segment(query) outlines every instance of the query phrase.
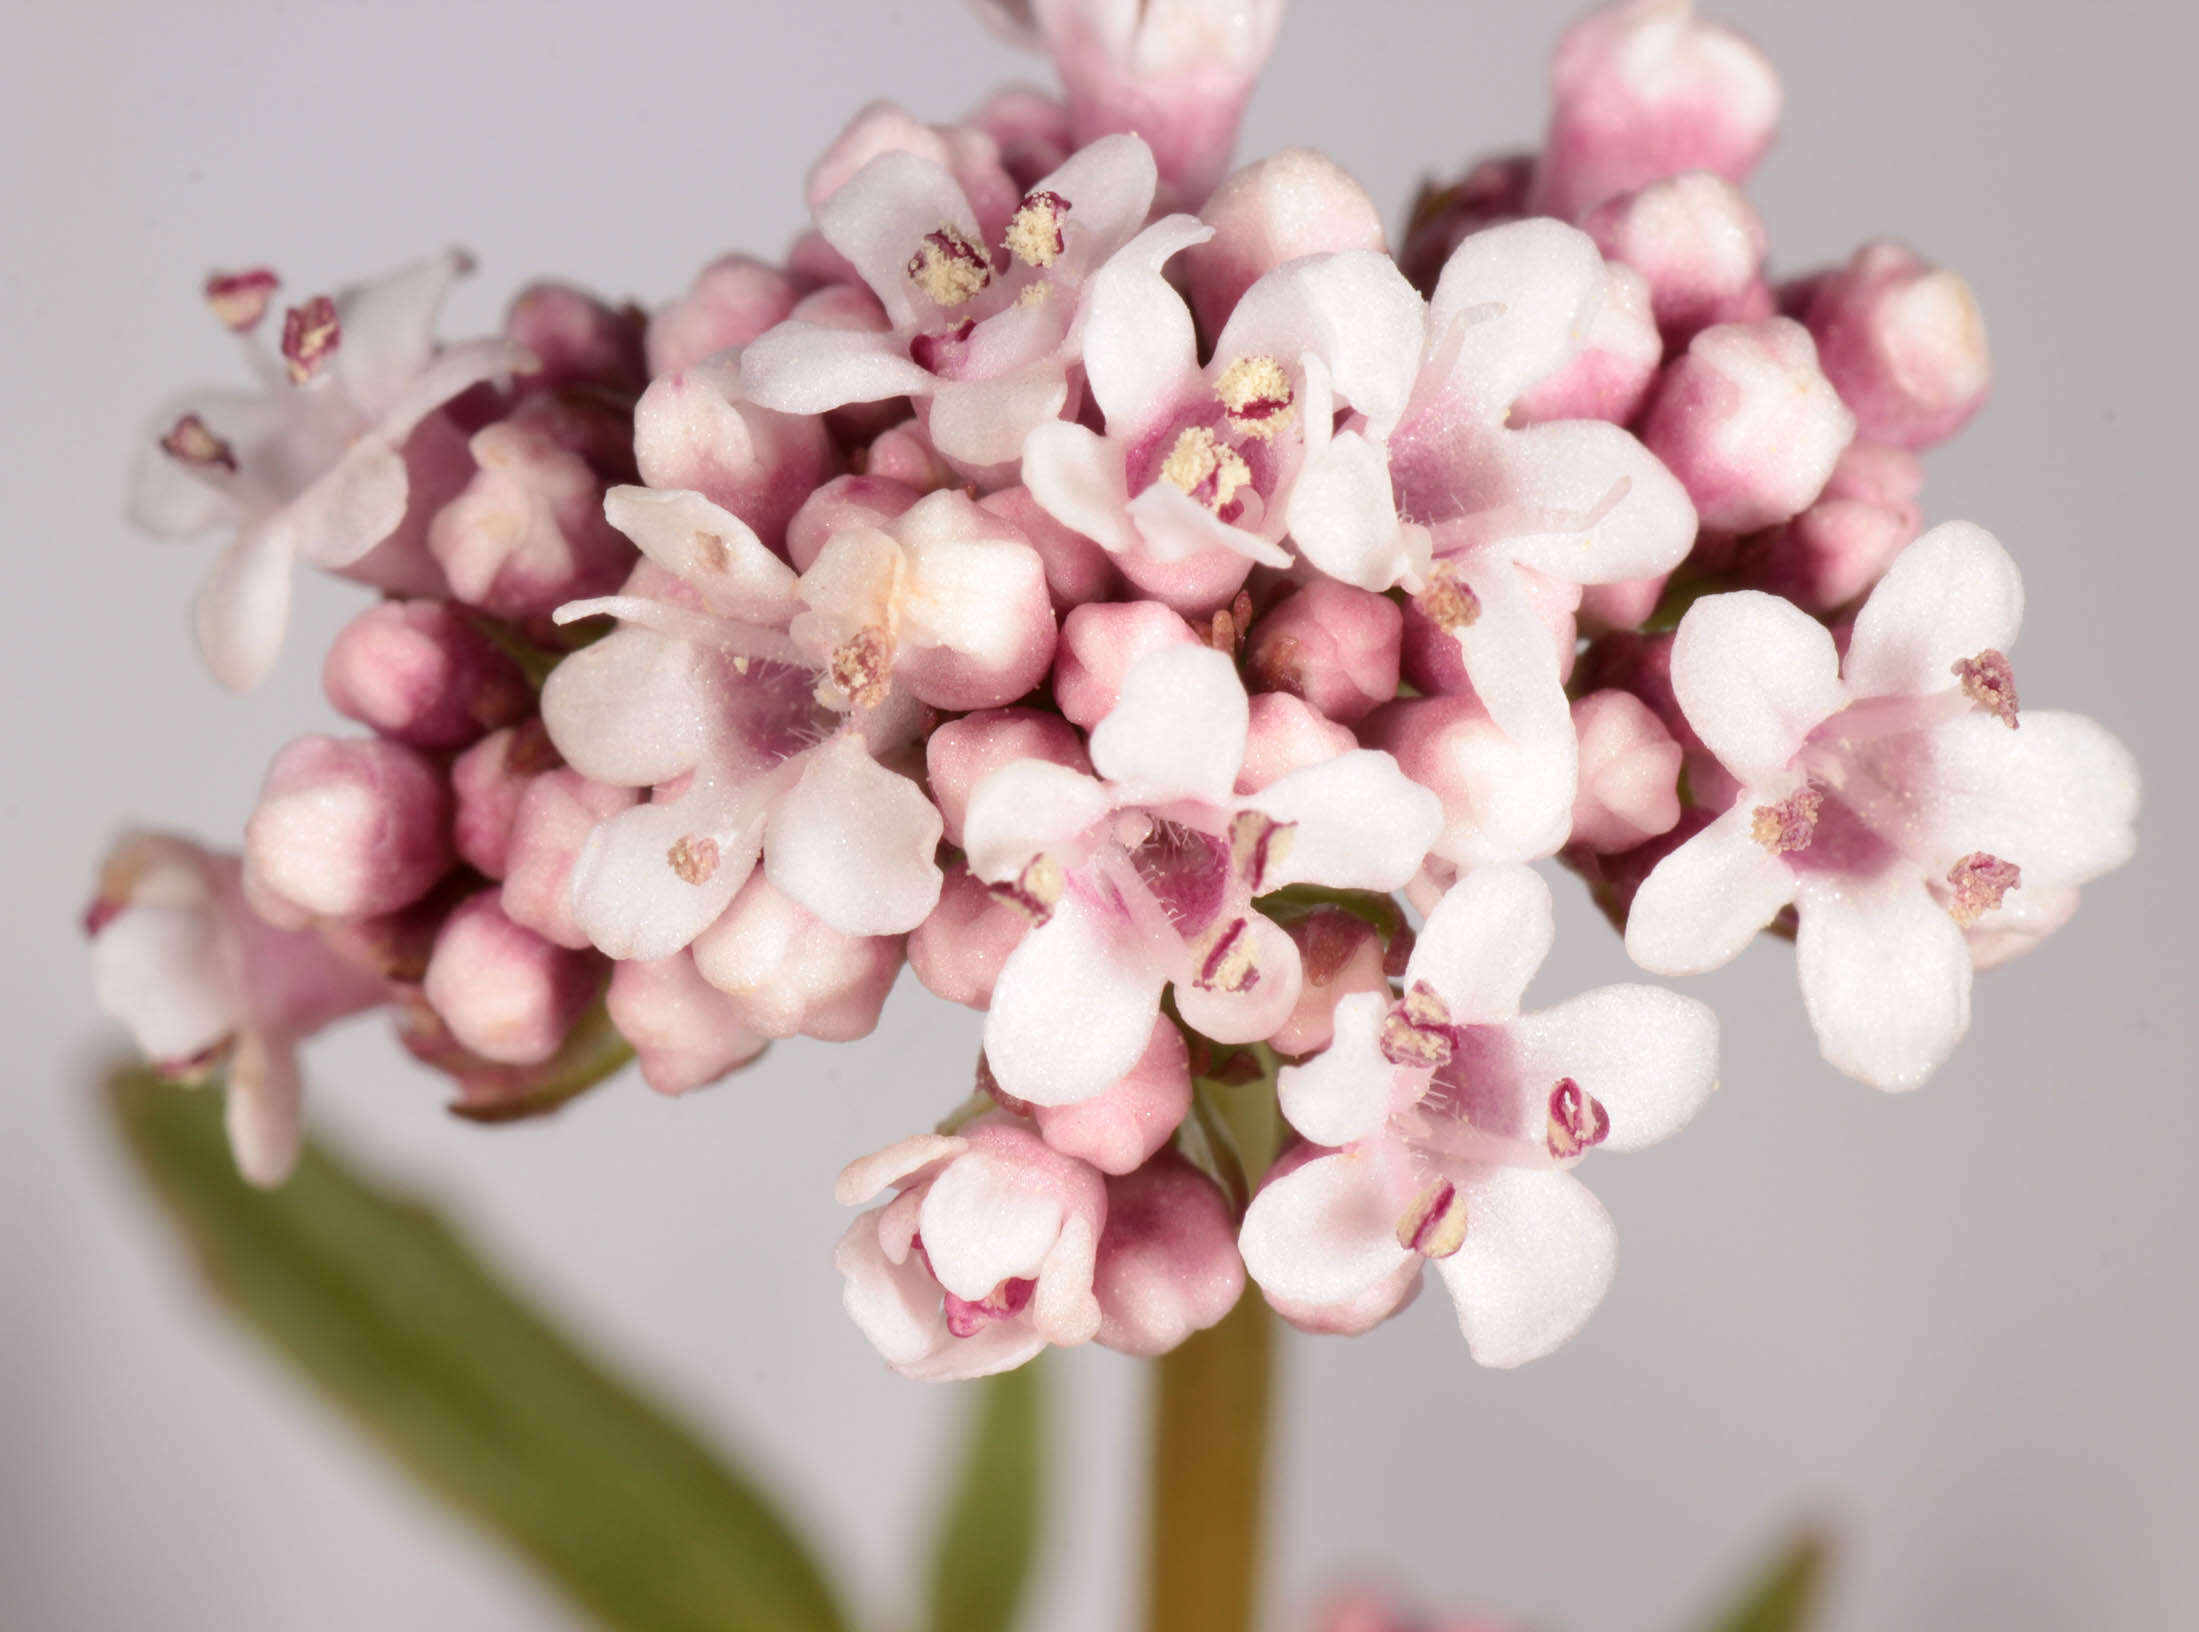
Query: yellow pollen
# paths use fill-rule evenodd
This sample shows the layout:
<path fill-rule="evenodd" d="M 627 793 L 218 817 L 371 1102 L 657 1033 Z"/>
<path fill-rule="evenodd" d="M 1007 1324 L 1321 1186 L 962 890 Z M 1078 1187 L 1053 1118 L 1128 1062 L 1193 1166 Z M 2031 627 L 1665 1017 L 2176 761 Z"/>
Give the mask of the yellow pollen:
<path fill-rule="evenodd" d="M 983 249 L 950 224 L 926 235 L 904 269 L 912 282 L 941 307 L 951 307 L 964 303 L 983 290 L 991 280 L 990 262 Z"/>
<path fill-rule="evenodd" d="M 1290 423 L 1294 413 L 1294 396 L 1287 375 L 1274 357 L 1259 355 L 1240 358 L 1223 371 L 1213 389 L 1231 416 L 1232 428 L 1262 440 L 1269 439 Z"/>
<path fill-rule="evenodd" d="M 1202 486 L 1212 483 L 1212 496 L 1201 500 L 1209 509 L 1218 512 L 1230 503 L 1238 489 L 1251 482 L 1251 468 L 1235 450 L 1219 442 L 1211 430 L 1194 425 L 1182 431 L 1161 468 L 1162 477 L 1188 494 L 1198 498 Z"/>
<path fill-rule="evenodd" d="M 1063 251 L 1061 225 L 1064 212 L 1055 195 L 1040 193 L 1027 198 L 1009 222 L 1004 242 L 1005 246 L 1021 263 L 1038 268 L 1050 266 Z"/>

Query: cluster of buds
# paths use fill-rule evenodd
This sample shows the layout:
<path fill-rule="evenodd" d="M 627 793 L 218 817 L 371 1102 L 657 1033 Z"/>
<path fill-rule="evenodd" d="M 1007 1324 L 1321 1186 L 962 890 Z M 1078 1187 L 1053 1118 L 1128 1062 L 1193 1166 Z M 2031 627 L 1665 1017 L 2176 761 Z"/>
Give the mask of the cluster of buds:
<path fill-rule="evenodd" d="M 781 1037 L 863 1037 L 905 964 L 936 995 L 983 1012 L 982 1054 L 937 1126 L 847 1166 L 837 1193 L 862 1212 L 837 1248 L 849 1314 L 900 1372 L 964 1378 L 1085 1340 L 1152 1355 L 1219 1320 L 1251 1284 L 1302 1328 L 1360 1332 L 1404 1306 L 1432 1265 L 1480 1362 L 1518 1365 L 1576 1332 L 1611 1280 L 1614 1226 L 1575 1171 L 1591 1150 L 1647 1146 L 1687 1123 L 1717 1082 L 1717 1024 L 1699 1000 L 1642 984 L 1525 1007 L 1555 932 L 1546 858 L 1584 875 L 1648 972 L 1707 970 L 1768 929 L 1792 935 L 1808 1019 L 1833 1065 L 1881 1088 L 1922 1082 L 1968 1026 L 1972 972 L 2034 946 L 2133 845 L 2136 769 L 2114 738 L 2085 718 L 2020 709 L 2012 664 L 2021 582 L 1998 542 L 1963 522 L 1922 531 L 1918 455 L 1977 409 L 1989 375 L 1982 325 L 1962 280 L 1886 243 L 1833 270 L 1775 282 L 1743 180 L 1772 137 L 1780 91 L 1759 53 L 1679 0 L 1621 0 L 1564 36 L 1548 143 L 1425 192 L 1396 256 L 1360 184 L 1304 149 L 1227 171 L 1237 118 L 1274 35 L 1280 3 L 1041 1 L 982 9 L 1055 57 L 1064 97 L 1004 91 L 952 126 L 868 107 L 809 172 L 813 225 L 777 264 L 729 254 L 651 317 L 551 284 L 521 294 L 499 337 L 439 345 L 431 325 L 457 256 L 294 306 L 263 270 L 211 279 L 208 302 L 247 345 L 259 391 L 199 393 L 161 413 L 138 471 L 136 512 L 160 531 L 234 530 L 196 611 L 208 666 L 240 688 L 273 663 L 300 559 L 382 590 L 327 653 L 326 695 L 363 734 L 301 739 L 276 757 L 236 857 L 155 835 L 124 841 L 89 916 L 103 1000 L 179 1080 L 224 1073 L 244 1172 L 274 1183 L 298 1144 L 297 1041 L 335 1017 L 382 1007 L 471 1115 L 496 1120 L 556 1107 L 632 1054 L 650 1087 L 675 1095 L 727 1077 Z"/>

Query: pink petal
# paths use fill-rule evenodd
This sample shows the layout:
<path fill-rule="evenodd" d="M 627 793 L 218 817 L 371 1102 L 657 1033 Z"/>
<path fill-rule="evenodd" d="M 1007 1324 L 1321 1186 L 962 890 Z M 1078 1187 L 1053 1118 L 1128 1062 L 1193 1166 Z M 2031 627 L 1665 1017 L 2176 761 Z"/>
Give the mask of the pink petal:
<path fill-rule="evenodd" d="M 1059 523 L 1098 542 L 1105 549 L 1117 555 L 1137 550 L 1142 540 L 1128 513 L 1128 495 L 1122 447 L 1084 426 L 1065 421 L 1047 421 L 1031 431 L 1023 448 L 1022 480 L 1042 508 Z"/>
<path fill-rule="evenodd" d="M 1588 235 L 1553 219 L 1528 219 L 1486 229 L 1463 240 L 1444 265 L 1429 305 L 1429 343 L 1439 354 L 1452 345 L 1446 381 L 1471 401 L 1483 419 L 1495 424 L 1523 392 L 1558 370 L 1582 344 L 1603 292 L 1603 259 Z"/>
<path fill-rule="evenodd" d="M 1007 1093 L 1040 1105 L 1064 1105 L 1102 1093 L 1134 1068 L 1149 1041 L 1165 978 L 1159 965 L 1074 893 L 1063 898 L 1050 917 L 1023 937 L 1001 970 L 984 1027 L 985 1058 Z"/>
<path fill-rule="evenodd" d="M 1408 532 L 1396 513 L 1387 453 L 1356 430 L 1335 434 L 1325 449 L 1309 456 L 1292 489 L 1287 512 L 1290 535 L 1303 558 L 1328 576 L 1365 589 L 1382 591 L 1425 569 L 1428 547 L 1425 532 Z"/>
<path fill-rule="evenodd" d="M 372 418 L 379 418 L 434 355 L 434 330 L 437 314 L 452 282 L 466 269 L 466 258 L 453 251 L 418 261 L 387 276 L 343 293 L 338 304 L 342 338 L 334 356 L 334 373 L 346 394 Z"/>
<path fill-rule="evenodd" d="M 542 714 L 553 743 L 572 767 L 596 781 L 639 787 L 670 781 L 694 768 L 704 749 L 707 702 L 696 653 L 690 645 L 638 626 L 624 626 L 559 662 L 542 691 Z"/>
<path fill-rule="evenodd" d="M 1416 1266 L 1416 1257 L 1395 1240 L 1399 1206 L 1373 1157 L 1341 1153 L 1316 1158 L 1264 1185 L 1248 1208 L 1238 1241 L 1248 1274 L 1273 1299 L 1302 1307 L 1318 1308 L 1355 1302 L 1383 1283 Z"/>
<path fill-rule="evenodd" d="M 1424 303 L 1387 255 L 1365 249 L 1308 256 L 1282 265 L 1254 282 L 1237 304 L 1216 343 L 1213 356 L 1218 367 L 1244 357 L 1269 356 L 1291 370 L 1308 351 L 1324 361 L 1335 397 L 1367 417 L 1373 436 L 1384 436 L 1403 414 L 1417 376 L 1427 333 Z"/>
<path fill-rule="evenodd" d="M 963 822 L 963 845 L 972 873 L 989 884 L 1011 881 L 1033 857 L 1077 839 L 1112 811 L 1116 801 L 1102 784 L 1074 769 L 1038 759 L 1024 759 L 1002 767 L 983 779 L 972 793 Z"/>
<path fill-rule="evenodd" d="M 1017 460 L 1032 429 L 1058 416 L 1067 400 L 1067 382 L 1059 365 L 1046 365 L 1001 379 L 942 381 L 935 386 L 925 425 L 937 450 L 946 457 L 977 468 L 1005 464 Z"/>
<path fill-rule="evenodd" d="M 669 956 L 685 947 L 721 913 L 753 869 L 761 841 L 761 824 L 736 789 L 700 780 L 680 798 L 635 806 L 599 825 L 590 836 L 574 866 L 572 889 L 573 918 L 595 946 L 616 958 L 648 961 Z"/>
<path fill-rule="evenodd" d="M 226 1131 L 239 1172 L 249 1183 L 266 1189 L 281 1184 L 295 1167 L 303 1141 L 302 1080 L 295 1052 L 286 1040 L 277 1041 L 250 1031 L 243 1034 L 229 1063 L 224 1110 Z"/>

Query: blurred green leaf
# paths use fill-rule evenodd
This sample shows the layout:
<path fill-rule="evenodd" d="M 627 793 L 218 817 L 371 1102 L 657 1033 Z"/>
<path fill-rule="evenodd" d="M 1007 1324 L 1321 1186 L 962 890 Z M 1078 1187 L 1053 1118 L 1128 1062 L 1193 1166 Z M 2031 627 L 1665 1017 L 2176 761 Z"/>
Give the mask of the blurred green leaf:
<path fill-rule="evenodd" d="M 845 1625 L 814 1562 L 755 1486 L 698 1444 L 680 1424 L 594 1363 L 504 1286 L 431 1210 L 373 1186 L 326 1151 L 309 1145 L 292 1180 L 277 1192 L 254 1191 L 234 1176 L 216 1093 L 183 1091 L 131 1070 L 110 1079 L 112 1109 L 140 1170 L 185 1236 L 215 1293 L 264 1341 L 307 1376 L 412 1475 L 529 1558 L 603 1623 L 622 1632 L 837 1632 Z"/>
<path fill-rule="evenodd" d="M 1805 1529 L 1788 1540 L 1731 1605 L 1708 1623 L 1708 1632 L 1806 1632 L 1818 1620 L 1832 1552 L 1828 1538 L 1820 1531 Z"/>
<path fill-rule="evenodd" d="M 930 1632 L 1009 1632 L 1029 1581 L 1043 1521 L 1046 1466 L 1044 1358 L 995 1376 L 978 1386 L 971 1432 L 934 1547 L 928 1596 Z"/>

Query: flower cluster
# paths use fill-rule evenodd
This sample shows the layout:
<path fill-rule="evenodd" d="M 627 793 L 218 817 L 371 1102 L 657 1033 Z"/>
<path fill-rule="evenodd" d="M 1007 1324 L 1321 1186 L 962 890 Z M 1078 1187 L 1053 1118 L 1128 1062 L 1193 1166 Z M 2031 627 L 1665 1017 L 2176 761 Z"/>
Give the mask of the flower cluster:
<path fill-rule="evenodd" d="M 469 1116 L 500 1120 L 560 1105 L 631 1052 L 652 1088 L 682 1094 L 749 1065 L 775 1038 L 864 1036 L 901 971 L 983 1016 L 983 1053 L 938 1125 L 846 1167 L 837 1194 L 860 1213 L 836 1250 L 850 1315 L 898 1371 L 943 1379 L 1013 1367 L 1052 1343 L 1164 1352 L 1256 1288 L 1300 1327 L 1364 1331 L 1413 1298 L 1431 1264 L 1483 1364 L 1523 1363 L 1577 1331 L 1612 1277 L 1614 1226 L 1574 1169 L 1676 1131 L 1717 1082 L 1717 1023 L 1699 1000 L 1638 984 L 1526 1007 L 1555 930 L 1545 858 L 1585 876 L 1645 971 L 1682 976 L 1726 962 L 1765 929 L 1792 936 L 1806 1014 L 1830 1063 L 1881 1088 L 1921 1083 L 1968 1027 L 1972 972 L 2031 948 L 2133 847 L 2135 766 L 2092 721 L 2018 705 L 2019 577 L 1997 541 L 1965 522 L 1922 530 L 1918 455 L 1971 417 L 1989 383 L 1984 331 L 1967 285 L 1897 244 L 1869 243 L 1844 266 L 1775 281 L 1744 180 L 1773 135 L 1780 89 L 1759 53 L 1679 0 L 1620 0 L 1564 36 L 1546 145 L 1425 190 L 1393 255 L 1375 203 L 1328 159 L 1298 148 L 1228 171 L 1237 118 L 1275 35 L 1281 0 L 1036 0 L 981 9 L 1056 60 L 1064 96 L 1006 90 L 946 127 L 874 104 L 809 171 L 813 225 L 777 263 L 728 254 L 652 315 L 551 283 L 523 291 L 496 337 L 435 339 L 452 254 L 344 292 L 295 296 L 264 268 L 209 278 L 207 303 L 243 343 L 257 389 L 193 393 L 156 417 L 136 475 L 135 513 L 156 531 L 229 535 L 195 611 L 207 666 L 240 689 L 273 664 L 300 561 L 379 589 L 326 654 L 325 693 L 359 733 L 299 739 L 274 760 L 236 856 L 149 834 L 118 846 L 88 919 L 102 997 L 170 1076 L 224 1076 L 240 1167 L 277 1183 L 299 1145 L 298 1041 L 339 1016 L 385 1008 Z"/>

